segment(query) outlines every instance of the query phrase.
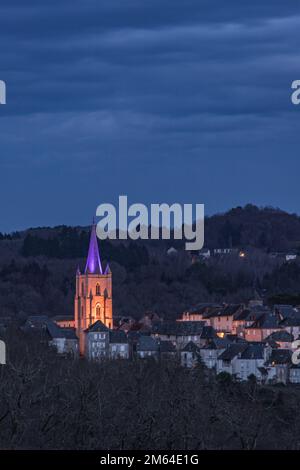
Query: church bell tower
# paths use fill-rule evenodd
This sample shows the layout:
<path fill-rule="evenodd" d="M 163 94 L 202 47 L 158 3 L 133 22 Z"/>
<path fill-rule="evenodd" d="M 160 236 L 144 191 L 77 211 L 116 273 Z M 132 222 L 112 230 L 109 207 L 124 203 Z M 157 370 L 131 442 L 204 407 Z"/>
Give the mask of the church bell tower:
<path fill-rule="evenodd" d="M 96 232 L 96 226 L 94 223 L 92 227 L 88 255 L 85 269 L 83 274 L 77 269 L 76 277 L 75 310 L 75 325 L 76 331 L 79 341 L 80 354 L 84 356 L 85 348 L 85 336 L 84 332 L 87 328 L 98 320 L 105 324 L 109 328 L 113 328 L 112 303 L 112 275 L 108 264 L 103 272 L 99 251 Z"/>

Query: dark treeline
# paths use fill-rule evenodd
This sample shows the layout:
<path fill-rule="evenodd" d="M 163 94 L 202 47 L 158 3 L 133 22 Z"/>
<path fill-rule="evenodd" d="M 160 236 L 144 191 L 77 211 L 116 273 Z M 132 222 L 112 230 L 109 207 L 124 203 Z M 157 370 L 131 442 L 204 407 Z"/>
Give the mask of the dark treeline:
<path fill-rule="evenodd" d="M 237 207 L 232 209 L 224 214 L 218 214 L 206 219 L 205 228 L 205 238 L 207 246 L 211 248 L 216 247 L 242 247 L 250 246 L 267 251 L 283 251 L 291 249 L 295 249 L 299 250 L 300 242 L 300 217 L 295 214 L 289 214 L 279 209 L 271 207 L 258 208 L 257 206 L 249 204 L 244 207 Z"/>
<path fill-rule="evenodd" d="M 297 301 L 300 290 L 300 264 L 298 260 L 285 263 L 284 256 L 278 257 L 270 256 L 269 251 L 292 248 L 297 251 L 300 238 L 299 216 L 287 214 L 277 209 L 268 208 L 260 209 L 249 204 L 243 208 L 235 208 L 225 214 L 208 218 L 205 225 L 206 245 L 213 247 L 239 246 L 245 248 L 247 256 L 240 260 L 237 254 L 223 257 L 212 257 L 206 261 L 193 264 L 189 253 L 184 250 L 181 240 L 126 241 L 108 240 L 99 242 L 103 267 L 109 260 L 113 275 L 113 302 L 115 315 L 129 315 L 138 318 L 148 311 L 155 311 L 163 317 L 173 319 L 178 317 L 183 311 L 200 302 L 246 302 L 258 294 L 268 301 L 284 299 L 288 303 Z M 31 229 L 11 239 L 0 239 L 0 316 L 26 317 L 32 314 L 73 314 L 75 275 L 77 265 L 84 270 L 90 235 L 88 229 L 59 226 L 61 227 Z M 168 246 L 176 246 L 179 250 L 176 256 L 167 256 Z"/>
<path fill-rule="evenodd" d="M 64 227 L 61 231 L 47 238 L 31 234 L 27 234 L 24 240 L 21 253 L 25 257 L 45 256 L 49 258 L 65 259 L 82 258 L 86 256 L 88 249 L 90 235 L 88 231 L 84 231 L 69 227 Z M 132 268 L 142 264 L 148 264 L 149 260 L 148 251 L 144 246 L 131 242 L 127 246 L 123 244 L 114 244 L 104 239 L 101 243 L 101 254 L 103 259 L 111 259 L 127 267 Z"/>
<path fill-rule="evenodd" d="M 21 239 L 21 236 L 19 232 L 13 232 L 9 234 L 0 232 L 0 241 L 3 240 L 16 240 Z"/>
<path fill-rule="evenodd" d="M 213 259 L 206 263 L 201 262 L 192 264 L 187 254 L 183 253 L 170 257 L 166 255 L 159 260 L 150 258 L 148 264 L 141 264 L 133 267 L 127 263 L 123 265 L 114 261 L 110 263 L 113 274 L 113 302 L 115 315 L 130 315 L 138 319 L 147 311 L 154 311 L 164 318 L 175 319 L 185 310 L 201 302 L 246 302 L 259 292 L 269 303 L 286 303 L 299 304 L 300 268 L 299 261 L 277 264 L 266 255 L 254 254 L 242 260 L 237 256 L 227 257 L 223 259 Z M 55 315 L 60 314 L 72 314 L 73 310 L 76 266 L 84 267 L 85 259 L 71 260 L 48 260 L 44 258 L 17 258 L 0 266 L 0 316 L 10 316 L 24 320 L 28 315 L 39 314 Z"/>
<path fill-rule="evenodd" d="M 267 251 L 283 251 L 293 249 L 299 252 L 300 242 L 300 217 L 295 214 L 289 214 L 283 211 L 271 207 L 259 208 L 254 205 L 249 204 L 244 207 L 236 207 L 225 213 L 205 218 L 205 246 L 209 248 L 242 247 L 252 247 Z M 52 258 L 78 258 L 85 255 L 88 244 L 89 231 L 64 226 L 56 229 L 46 229 L 51 235 L 47 237 L 37 236 L 31 231 L 25 237 L 22 250 L 23 256 L 35 256 L 42 255 Z M 103 240 L 102 249 L 104 257 L 113 258 L 117 261 L 126 259 L 128 254 L 122 252 L 122 248 Z M 161 246 L 162 250 L 171 245 L 183 248 L 183 242 L 178 240 L 171 241 L 152 241 L 153 246 Z M 20 237 L 19 233 L 1 236 L 12 239 Z"/>
<path fill-rule="evenodd" d="M 28 339 L 23 337 L 21 332 L 9 331 L 5 339 L 8 346 L 8 363 L 0 368 L 0 449 L 108 449 L 117 450 L 144 449 L 195 450 L 214 449 L 300 449 L 300 387 L 268 386 L 258 386 L 251 377 L 247 383 L 232 383 L 230 376 L 224 374 L 214 378 L 201 365 L 192 371 L 187 371 L 174 362 L 158 363 L 153 361 L 88 363 L 84 360 L 76 361 L 58 356 L 34 336 Z"/>

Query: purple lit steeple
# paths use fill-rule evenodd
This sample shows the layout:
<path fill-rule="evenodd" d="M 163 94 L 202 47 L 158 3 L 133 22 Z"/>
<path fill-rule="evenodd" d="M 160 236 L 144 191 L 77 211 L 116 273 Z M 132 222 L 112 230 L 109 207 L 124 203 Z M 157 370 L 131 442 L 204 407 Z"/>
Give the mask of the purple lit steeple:
<path fill-rule="evenodd" d="M 85 274 L 103 274 L 100 257 L 97 239 L 96 230 L 96 226 L 93 222 L 91 234 L 88 254 L 87 261 L 85 269 Z"/>
<path fill-rule="evenodd" d="M 108 262 L 107 264 L 104 272 L 104 275 L 107 275 L 111 273 L 110 267 Z"/>

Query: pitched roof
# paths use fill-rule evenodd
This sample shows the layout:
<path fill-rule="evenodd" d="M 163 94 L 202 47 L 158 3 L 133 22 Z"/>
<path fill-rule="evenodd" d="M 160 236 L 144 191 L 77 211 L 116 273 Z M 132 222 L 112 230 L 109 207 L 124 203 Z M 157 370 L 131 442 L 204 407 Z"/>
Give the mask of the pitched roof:
<path fill-rule="evenodd" d="M 208 342 L 207 344 L 200 348 L 203 349 L 211 350 L 226 349 L 230 344 L 230 342 L 226 337 L 222 338 L 216 337 Z"/>
<path fill-rule="evenodd" d="M 98 245 L 96 231 L 96 225 L 94 224 L 93 223 L 91 232 L 89 248 L 87 260 L 85 270 L 85 274 L 89 273 L 92 274 L 103 274 Z"/>
<path fill-rule="evenodd" d="M 127 337 L 124 331 L 122 330 L 113 330 L 109 331 L 109 342 L 112 343 L 128 343 Z"/>
<path fill-rule="evenodd" d="M 158 322 L 153 324 L 151 332 L 154 334 L 169 335 L 182 336 L 200 335 L 202 332 L 204 325 L 205 327 L 205 322 L 201 321 L 179 321 L 177 322 Z"/>
<path fill-rule="evenodd" d="M 211 326 L 203 326 L 202 331 L 200 337 L 202 339 L 212 339 L 217 337 L 217 335 L 215 329 Z"/>
<path fill-rule="evenodd" d="M 291 362 L 292 351 L 291 351 L 287 349 L 274 349 L 276 350 L 272 350 L 272 353 L 269 362 L 272 364 L 287 364 Z"/>
<path fill-rule="evenodd" d="M 186 346 L 182 349 L 180 350 L 183 352 L 187 352 L 200 353 L 200 348 L 193 342 L 191 341 L 186 344 Z"/>
<path fill-rule="evenodd" d="M 265 344 L 257 342 L 258 343 L 250 343 L 247 347 L 241 354 L 241 359 L 264 359 L 264 350 L 266 346 Z"/>
<path fill-rule="evenodd" d="M 231 344 L 219 357 L 218 355 L 218 359 L 226 361 L 230 361 L 239 354 L 243 352 L 247 347 L 247 344 L 238 343 L 236 344 Z"/>
<path fill-rule="evenodd" d="M 237 312 L 235 316 L 234 315 L 234 320 L 237 321 L 241 321 L 246 319 L 250 312 L 250 310 L 248 309 L 244 309 L 242 310 Z"/>
<path fill-rule="evenodd" d="M 106 325 L 105 325 L 99 320 L 97 320 L 97 321 L 88 327 L 85 331 L 89 333 L 90 332 L 106 332 L 110 331 Z"/>
<path fill-rule="evenodd" d="M 243 306 L 242 304 L 232 304 L 222 307 L 222 308 L 215 311 L 209 316 L 212 317 L 216 317 L 229 316 L 233 316 L 238 315 L 240 311 Z"/>
<path fill-rule="evenodd" d="M 194 313 L 203 314 L 211 310 L 212 309 L 221 309 L 222 307 L 222 305 L 214 303 L 198 303 L 198 304 L 191 307 L 187 310 L 187 313 Z"/>
<path fill-rule="evenodd" d="M 74 320 L 74 315 L 56 315 L 53 317 L 51 317 L 52 320 L 57 321 L 70 321 Z"/>
<path fill-rule="evenodd" d="M 61 328 L 62 332 L 62 334 L 65 338 L 69 340 L 73 339 L 74 340 L 78 340 L 78 337 L 77 337 L 75 328 Z"/>
<path fill-rule="evenodd" d="M 278 315 L 272 312 L 266 312 L 258 318 L 250 328 L 254 328 L 271 329 L 279 328 L 279 325 L 280 319 Z"/>
<path fill-rule="evenodd" d="M 150 336 L 140 336 L 140 337 L 137 343 L 137 351 L 150 351 L 155 352 L 159 350 L 159 344 L 155 339 Z"/>
<path fill-rule="evenodd" d="M 278 312 L 281 315 L 283 319 L 286 318 L 300 318 L 300 314 L 299 310 L 291 305 L 285 305 L 278 304 L 274 305 L 274 311 Z"/>
<path fill-rule="evenodd" d="M 289 317 L 285 317 L 280 323 L 281 326 L 288 326 L 292 327 L 295 326 L 300 326 L 300 318 L 298 317 L 293 317 L 295 318 Z"/>
<path fill-rule="evenodd" d="M 283 342 L 292 342 L 294 338 L 293 339 L 293 335 L 284 330 L 280 331 L 278 331 L 274 332 L 268 336 L 265 340 L 266 341 L 271 340 Z"/>

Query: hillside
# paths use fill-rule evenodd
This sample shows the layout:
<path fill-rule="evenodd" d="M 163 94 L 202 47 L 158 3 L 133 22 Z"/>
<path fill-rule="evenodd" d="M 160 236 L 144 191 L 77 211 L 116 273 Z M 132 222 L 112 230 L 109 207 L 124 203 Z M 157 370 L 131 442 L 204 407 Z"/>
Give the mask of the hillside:
<path fill-rule="evenodd" d="M 245 260 L 233 255 L 225 258 L 212 257 L 209 261 L 193 264 L 189 253 L 184 250 L 182 241 L 100 241 L 100 248 L 103 264 L 110 260 L 113 277 L 113 292 L 114 314 L 119 315 L 131 315 L 138 318 L 146 311 L 154 311 L 167 318 L 175 318 L 185 309 L 199 302 L 216 301 L 239 302 L 248 300 L 258 293 L 266 299 L 277 295 L 294 296 L 297 300 L 300 289 L 300 268 L 298 260 L 286 264 L 282 259 L 270 257 L 270 252 L 276 251 L 299 250 L 300 230 L 300 218 L 296 215 L 286 213 L 278 209 L 262 208 L 248 205 L 243 208 L 235 208 L 224 214 L 220 214 L 207 218 L 205 228 L 206 240 L 205 245 L 210 248 L 221 247 L 236 247 L 248 250 Z M 0 236 L 0 316 L 11 316 L 22 319 L 31 314 L 71 314 L 73 310 L 74 282 L 77 265 L 83 269 L 89 241 L 89 229 L 85 227 L 62 227 L 29 229 L 23 232 Z M 179 249 L 176 256 L 167 256 L 166 252 L 169 246 L 175 246 Z"/>

